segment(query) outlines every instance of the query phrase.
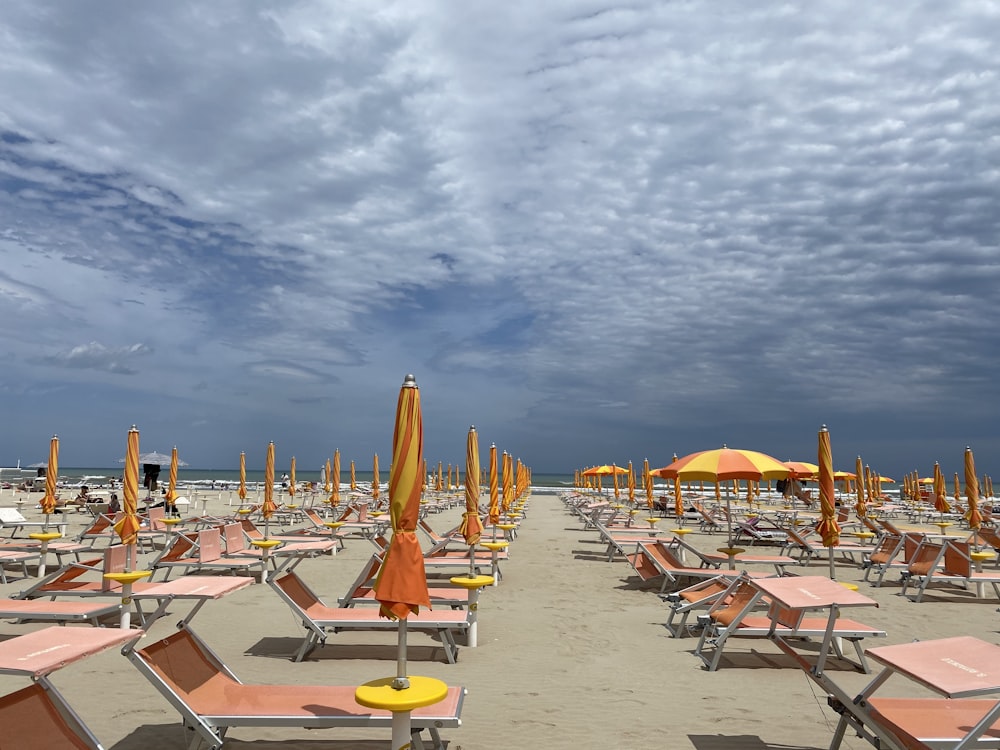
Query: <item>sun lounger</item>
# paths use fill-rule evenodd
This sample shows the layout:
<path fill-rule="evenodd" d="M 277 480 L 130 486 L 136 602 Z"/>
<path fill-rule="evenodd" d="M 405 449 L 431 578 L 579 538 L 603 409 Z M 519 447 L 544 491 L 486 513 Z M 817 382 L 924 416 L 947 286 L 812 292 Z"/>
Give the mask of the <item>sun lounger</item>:
<path fill-rule="evenodd" d="M 625 556 L 641 580 L 648 581 L 663 576 L 663 581 L 660 588 L 661 594 L 668 586 L 677 584 L 682 578 L 712 578 L 724 574 L 717 566 L 701 567 L 688 567 L 681 562 L 667 544 L 657 540 L 638 541 L 633 552 Z"/>
<path fill-rule="evenodd" d="M 688 633 L 687 621 L 691 612 L 701 609 L 706 609 L 721 597 L 726 596 L 732 582 L 732 578 L 721 574 L 712 578 L 701 581 L 686 588 L 667 594 L 664 598 L 669 604 L 669 613 L 665 626 L 672 637 L 679 638 L 685 637 Z M 675 623 L 677 617 L 681 618 Z"/>
<path fill-rule="evenodd" d="M 822 544 L 822 540 L 809 538 L 794 527 L 790 527 L 786 530 L 787 536 L 785 551 L 790 555 L 797 552 L 797 557 L 800 563 L 805 565 L 812 561 L 814 557 L 822 556 L 824 558 L 831 554 L 841 554 L 850 562 L 859 564 L 864 555 L 870 548 L 857 544 L 842 541 L 833 547 L 827 547 Z"/>
<path fill-rule="evenodd" d="M 55 601 L 40 599 L 0 599 L 0 618 L 13 618 L 19 622 L 34 621 L 43 621 L 64 623 L 77 622 L 88 622 L 97 627 L 103 618 L 120 615 L 122 604 L 85 600 L 63 600 Z"/>
<path fill-rule="evenodd" d="M 268 583 L 297 616 L 306 629 L 306 637 L 292 661 L 300 661 L 317 646 L 325 644 L 327 633 L 345 630 L 398 630 L 398 623 L 383 617 L 374 607 L 358 608 L 328 607 L 295 572 L 286 572 L 268 579 Z M 465 610 L 446 609 L 442 611 L 424 610 L 407 618 L 408 630 L 428 631 L 439 635 L 449 663 L 456 663 L 458 649 L 454 636 L 455 632 L 467 633 L 469 626 L 469 613 Z"/>
<path fill-rule="evenodd" d="M 207 601 L 216 600 L 252 585 L 254 579 L 244 576 L 182 576 L 167 582 L 146 586 L 133 593 L 132 597 L 144 629 L 148 631 L 154 622 L 164 615 L 170 605 L 176 601 L 193 602 L 193 607 L 181 622 L 188 624 Z M 146 616 L 142 609 L 143 601 L 155 601 L 158 608 L 150 615 Z"/>
<path fill-rule="evenodd" d="M 47 750 L 102 750 L 102 746 L 52 682 L 51 675 L 63 667 L 97 653 L 136 641 L 141 632 L 115 629 L 67 628 L 52 626 L 0 642 L 0 674 L 21 675 L 32 679 L 32 685 L 0 698 L 0 740 L 5 748 L 43 748 Z"/>
<path fill-rule="evenodd" d="M 383 553 L 379 552 L 372 555 L 362 568 L 358 576 L 350 586 L 344 596 L 338 598 L 338 606 L 343 607 L 354 607 L 355 605 L 375 602 L 375 596 L 373 588 L 374 581 L 380 567 Z M 431 584 L 428 588 L 429 597 L 433 606 L 442 605 L 457 609 L 468 607 L 471 599 L 470 590 L 453 586 L 441 586 Z"/>
<path fill-rule="evenodd" d="M 125 652 L 131 662 L 181 715 L 183 725 L 196 733 L 189 749 L 222 748 L 227 730 L 232 727 L 279 727 L 325 729 L 360 727 L 391 728 L 392 717 L 389 712 L 363 708 L 355 701 L 355 686 L 248 684 L 242 683 L 222 660 L 188 627 L 184 626 L 178 632 L 140 649 L 130 648 Z M 445 748 L 438 729 L 459 726 L 465 691 L 462 687 L 449 687 L 446 698 L 438 704 L 412 710 L 410 719 L 413 747 L 422 748 L 421 731 L 427 730 L 435 748 Z"/>
<path fill-rule="evenodd" d="M 885 575 L 890 571 L 894 570 L 905 571 L 910 561 L 923 539 L 923 533 L 905 533 L 901 537 L 885 532 L 882 537 L 866 555 L 863 564 L 865 569 L 864 580 L 868 581 L 872 572 L 876 572 L 877 578 L 872 584 L 877 587 L 882 585 Z"/>
<path fill-rule="evenodd" d="M 987 583 L 991 585 L 998 599 L 1000 599 L 1000 571 L 984 572 L 977 571 L 970 555 L 972 549 L 970 543 L 948 540 L 938 544 L 925 539 L 918 548 L 903 575 L 903 585 L 901 593 L 906 596 L 910 584 L 917 582 L 918 589 L 912 600 L 918 603 L 931 583 L 942 583 L 967 588 L 969 584 L 977 584 L 977 592 Z"/>
<path fill-rule="evenodd" d="M 787 539 L 787 534 L 784 528 L 764 523 L 759 516 L 746 521 L 737 523 L 734 527 L 735 532 L 733 540 L 736 545 L 747 541 L 752 545 L 756 543 L 784 545 Z"/>
<path fill-rule="evenodd" d="M 820 670 L 831 648 L 839 658 L 845 658 L 840 645 L 840 640 L 847 640 L 854 646 L 858 659 L 857 665 L 864 673 L 870 671 L 859 642 L 866 637 L 885 637 L 885 631 L 839 616 L 839 608 L 846 606 L 878 606 L 875 601 L 847 589 L 825 577 L 795 577 L 756 579 L 743 575 L 732 582 L 730 590 L 711 605 L 706 614 L 698 617 L 703 629 L 695 654 L 702 659 L 709 671 L 717 670 L 726 643 L 730 637 L 769 638 L 787 642 L 792 639 L 822 639 L 818 661 Z M 808 610 L 828 608 L 832 611 L 828 617 L 806 617 Z M 766 606 L 766 612 L 759 611 Z"/>
<path fill-rule="evenodd" d="M 328 553 L 334 554 L 339 544 L 327 534 L 324 538 L 308 539 L 300 538 L 300 541 L 287 541 L 287 538 L 275 538 L 282 543 L 267 552 L 267 557 L 272 559 L 278 557 L 293 557 L 302 559 Z M 263 549 L 249 546 L 248 539 L 240 522 L 224 524 L 222 531 L 225 544 L 224 558 L 242 558 L 247 559 L 262 560 L 265 555 Z"/>
<path fill-rule="evenodd" d="M 984 747 L 996 748 L 1000 743 L 1000 701 L 993 697 L 1000 693 L 1000 647 L 969 636 L 950 637 L 867 649 L 867 656 L 883 668 L 859 694 L 843 689 L 827 674 L 802 666 L 808 676 L 827 692 L 829 705 L 840 715 L 830 746 L 831 750 L 839 749 L 848 728 L 877 748 L 893 750 L 913 750 L 919 748 L 947 748 L 951 750 Z M 884 697 L 874 694 L 894 675 L 900 675 L 934 693 L 938 697 Z"/>
<path fill-rule="evenodd" d="M 242 573 L 252 575 L 258 574 L 263 575 L 263 563 L 261 559 L 247 559 L 227 558 L 223 556 L 222 538 L 220 528 L 215 527 L 198 531 L 193 537 L 189 534 L 177 534 L 162 555 L 151 564 L 151 570 L 164 570 L 164 582 L 168 579 L 172 570 L 179 568 L 186 574 L 193 572 L 227 572 L 233 574 Z"/>
<path fill-rule="evenodd" d="M 65 534 L 67 523 L 64 521 L 52 519 L 48 521 L 28 521 L 17 508 L 0 508 L 0 534 L 5 530 L 10 530 L 9 537 L 13 537 L 21 530 L 29 528 L 33 531 L 38 531 L 44 528 Z"/>

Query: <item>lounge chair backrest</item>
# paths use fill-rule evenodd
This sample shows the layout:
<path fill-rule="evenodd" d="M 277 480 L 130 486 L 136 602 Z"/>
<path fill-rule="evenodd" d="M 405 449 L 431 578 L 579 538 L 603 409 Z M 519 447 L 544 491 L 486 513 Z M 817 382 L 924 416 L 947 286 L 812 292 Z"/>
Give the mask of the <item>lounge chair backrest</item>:
<path fill-rule="evenodd" d="M 217 561 L 221 559 L 222 554 L 221 539 L 221 535 L 218 528 L 201 530 L 198 534 L 198 557 L 200 562 L 204 563 Z"/>
<path fill-rule="evenodd" d="M 712 618 L 726 626 L 730 625 L 744 611 L 756 594 L 754 587 L 747 580 L 738 580 L 736 587 L 731 596 L 720 608 L 712 612 Z"/>
<path fill-rule="evenodd" d="M 164 532 L 169 530 L 166 524 L 162 523 L 162 522 L 165 517 L 165 508 L 162 506 L 158 506 L 149 508 L 147 516 L 149 524 L 149 529 L 152 531 Z"/>
<path fill-rule="evenodd" d="M 923 542 L 917 549 L 908 565 L 908 571 L 911 575 L 918 576 L 925 576 L 932 572 L 936 566 L 943 553 L 943 545 L 929 542 Z"/>
<path fill-rule="evenodd" d="M 247 518 L 242 518 L 240 522 L 243 532 L 251 539 L 263 539 L 263 534 L 254 523 L 253 521 Z"/>
<path fill-rule="evenodd" d="M 797 629 L 803 618 L 805 613 L 803 609 L 789 608 L 776 603 L 772 603 L 769 609 L 769 616 L 778 624 L 791 629 Z"/>
<path fill-rule="evenodd" d="M 96 750 L 100 746 L 89 732 L 78 722 L 69 723 L 73 717 L 66 716 L 51 700 L 48 691 L 41 685 L 37 683 L 0 698 L 0 724 L 3 728 L 4 746 L 25 748 L 34 747 L 50 750 Z"/>
<path fill-rule="evenodd" d="M 170 562 L 174 562 L 180 560 L 189 555 L 195 544 L 193 535 L 189 534 L 177 534 L 167 548 L 156 560 L 157 563 Z"/>
<path fill-rule="evenodd" d="M 322 602 L 293 571 L 276 578 L 271 579 L 272 583 L 277 587 L 304 612 L 308 614 L 312 608 L 324 607 Z"/>
<path fill-rule="evenodd" d="M 181 630 L 136 652 L 183 703 L 196 713 L 212 713 L 220 702 L 224 703 L 225 689 L 236 683 L 231 677 L 223 672 L 195 642 L 188 630 Z"/>
<path fill-rule="evenodd" d="M 304 512 L 306 516 L 314 525 L 319 526 L 324 526 L 324 520 L 315 509 L 306 509 Z"/>
<path fill-rule="evenodd" d="M 879 542 L 869 557 L 870 561 L 874 564 L 883 565 L 889 562 L 897 553 L 902 542 L 902 538 L 891 534 L 886 534 Z"/>
<path fill-rule="evenodd" d="M 231 523 L 223 525 L 223 532 L 226 551 L 231 554 L 247 550 L 246 538 L 243 533 L 243 529 L 241 523 Z"/>
<path fill-rule="evenodd" d="M 953 575 L 969 578 L 974 571 L 970 555 L 971 550 L 970 545 L 966 542 L 948 541 L 945 548 L 943 566 L 944 572 Z"/>
<path fill-rule="evenodd" d="M 909 533 L 903 534 L 904 548 L 904 560 L 911 560 L 923 541 L 924 535 L 921 533 Z"/>

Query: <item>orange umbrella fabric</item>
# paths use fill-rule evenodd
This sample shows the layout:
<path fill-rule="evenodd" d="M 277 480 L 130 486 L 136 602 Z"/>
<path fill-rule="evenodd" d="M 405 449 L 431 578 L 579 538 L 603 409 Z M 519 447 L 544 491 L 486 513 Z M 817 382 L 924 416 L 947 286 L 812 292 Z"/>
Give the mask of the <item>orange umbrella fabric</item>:
<path fill-rule="evenodd" d="M 261 510 L 263 516 L 265 520 L 270 519 L 276 509 L 273 497 L 275 454 L 275 449 L 273 441 L 269 443 L 266 454 L 264 484 L 264 498 Z"/>
<path fill-rule="evenodd" d="M 804 478 L 815 477 L 819 471 L 818 465 L 806 462 L 787 461 L 783 464 L 790 469 L 794 478 Z"/>
<path fill-rule="evenodd" d="M 57 499 L 56 495 L 57 489 L 58 467 L 59 441 L 58 437 L 54 435 L 50 441 L 50 447 L 48 461 L 46 468 L 45 483 L 45 492 L 44 496 L 40 502 L 43 512 L 46 516 L 46 521 L 48 521 L 48 516 L 54 512 L 57 504 Z"/>
<path fill-rule="evenodd" d="M 977 530 L 982 526 L 982 516 L 978 508 L 979 494 L 979 485 L 975 467 L 974 457 L 971 448 L 966 447 L 964 457 L 965 490 L 968 504 L 968 510 L 966 516 L 970 529 Z"/>
<path fill-rule="evenodd" d="M 141 524 L 137 512 L 139 475 L 139 433 L 134 424 L 128 433 L 124 475 L 123 480 L 123 516 L 113 527 L 124 545 L 135 545 Z"/>
<path fill-rule="evenodd" d="M 294 499 L 296 492 L 296 457 L 291 457 L 290 465 L 289 480 L 288 493 L 291 499 Z"/>
<path fill-rule="evenodd" d="M 934 469 L 934 484 L 935 500 L 934 504 L 935 510 L 941 513 L 947 513 L 952 509 L 947 499 L 946 483 L 940 465 L 936 461 Z"/>
<path fill-rule="evenodd" d="M 822 540 L 824 546 L 829 547 L 835 546 L 839 543 L 840 529 L 836 519 L 837 514 L 835 502 L 832 453 L 829 433 L 825 426 L 819 431 L 818 440 L 818 454 L 820 505 L 821 517 L 816 529 Z"/>
<path fill-rule="evenodd" d="M 479 457 L 478 438 L 474 425 L 469 430 L 467 439 L 465 489 L 465 498 L 466 508 L 460 529 L 460 531 L 469 547 L 476 545 L 480 540 L 482 528 L 478 510 L 479 494 Z"/>
<path fill-rule="evenodd" d="M 240 457 L 240 467 L 239 474 L 240 478 L 238 491 L 238 495 L 242 503 L 246 498 L 247 494 L 246 473 L 246 465 L 245 452 L 241 452 Z"/>
<path fill-rule="evenodd" d="M 407 375 L 401 388 L 397 405 L 389 486 L 390 515 L 393 533 L 374 587 L 375 597 L 380 604 L 380 615 L 392 619 L 406 619 L 410 613 L 418 614 L 420 606 L 430 607 L 423 556 L 416 533 L 421 489 L 420 473 L 423 459 L 423 443 L 422 418 L 419 392 L 413 375 Z"/>
<path fill-rule="evenodd" d="M 179 464 L 177 449 L 175 445 L 172 449 L 171 460 L 169 472 L 168 489 L 165 501 L 167 508 L 167 513 L 172 514 L 174 510 L 177 493 L 176 489 L 177 481 L 178 464 Z"/>
<path fill-rule="evenodd" d="M 371 492 L 373 499 L 377 501 L 380 495 L 380 486 L 379 463 L 378 455 L 376 452 L 373 459 L 373 478 L 371 488 Z"/>
<path fill-rule="evenodd" d="M 499 482 L 497 460 L 497 452 L 495 444 L 491 444 L 490 450 L 489 483 L 490 502 L 489 503 L 489 523 L 495 527 L 500 521 L 499 495 Z"/>
<path fill-rule="evenodd" d="M 648 459 L 644 459 L 643 477 L 643 481 L 648 510 L 652 511 L 654 507 L 654 495 L 653 478 L 650 472 Z"/>
<path fill-rule="evenodd" d="M 513 500 L 513 466 L 512 457 L 505 451 L 503 455 L 502 482 L 502 512 L 507 513 Z"/>
<path fill-rule="evenodd" d="M 856 459 L 856 479 L 855 484 L 856 498 L 855 510 L 856 514 L 859 518 L 863 518 L 867 516 L 867 508 L 864 488 L 861 479 L 863 476 L 863 465 L 861 457 L 859 455 Z"/>
<path fill-rule="evenodd" d="M 788 477 L 791 472 L 789 468 L 775 458 L 759 452 L 737 449 L 723 448 L 690 454 L 673 462 L 668 466 L 653 470 L 652 474 L 665 478 L 678 478 L 684 481 L 692 481 L 696 480 L 717 482 L 738 479 L 776 479 Z"/>
<path fill-rule="evenodd" d="M 341 466 L 340 452 L 337 448 L 334 453 L 333 466 L 332 487 L 330 497 L 331 506 L 339 505 L 340 496 Z"/>
<path fill-rule="evenodd" d="M 324 468 L 324 492 L 329 499 L 332 490 L 331 463 L 329 459 L 327 459 Z"/>
<path fill-rule="evenodd" d="M 350 487 L 351 491 L 357 491 L 356 473 L 355 462 L 352 460 L 350 464 Z"/>

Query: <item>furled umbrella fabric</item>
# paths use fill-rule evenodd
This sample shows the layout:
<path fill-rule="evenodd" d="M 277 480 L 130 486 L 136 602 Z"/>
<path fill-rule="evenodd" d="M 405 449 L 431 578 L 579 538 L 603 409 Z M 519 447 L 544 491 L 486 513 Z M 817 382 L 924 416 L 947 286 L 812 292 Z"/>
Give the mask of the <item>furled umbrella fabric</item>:
<path fill-rule="evenodd" d="M 330 497 L 332 490 L 331 463 L 328 458 L 325 462 L 323 474 L 324 476 L 324 485 L 323 490 L 328 499 Z"/>
<path fill-rule="evenodd" d="M 651 512 L 654 508 L 654 495 L 653 478 L 650 472 L 648 459 L 644 459 L 643 480 L 644 489 L 646 496 L 647 507 Z"/>
<path fill-rule="evenodd" d="M 167 494 L 165 500 L 166 511 L 169 516 L 175 514 L 175 501 L 177 497 L 177 482 L 178 466 L 179 462 L 177 449 L 175 445 L 172 449 L 171 459 L 169 471 L 168 486 Z"/>
<path fill-rule="evenodd" d="M 128 434 L 122 490 L 123 492 L 122 505 L 123 517 L 113 526 L 122 543 L 132 547 L 129 557 L 130 563 L 134 557 L 134 548 L 141 523 L 137 513 L 139 473 L 139 432 L 133 424 Z"/>
<path fill-rule="evenodd" d="M 373 477 L 371 487 L 371 493 L 374 500 L 378 501 L 380 494 L 380 484 L 379 461 L 378 454 L 376 453 L 373 458 Z"/>
<path fill-rule="evenodd" d="M 496 531 L 496 525 L 500 520 L 499 493 L 499 482 L 497 460 L 497 450 L 495 444 L 491 444 L 490 450 L 489 481 L 489 522 L 494 528 L 494 535 Z"/>
<path fill-rule="evenodd" d="M 406 619 L 410 613 L 417 614 L 421 606 L 430 607 L 423 556 L 416 533 L 421 489 L 420 474 L 423 457 L 423 437 L 421 408 L 419 391 L 412 375 L 407 375 L 399 394 L 393 438 L 393 450 L 389 486 L 389 500 L 392 534 L 387 551 L 374 586 L 375 597 L 380 604 L 380 615 L 393 619 Z"/>
<path fill-rule="evenodd" d="M 50 441 L 50 445 L 48 461 L 46 466 L 45 485 L 45 494 L 40 502 L 45 519 L 47 525 L 50 515 L 55 511 L 57 504 L 58 454 L 59 456 L 59 441 L 58 437 L 54 435 Z"/>
<path fill-rule="evenodd" d="M 966 516 L 970 529 L 977 530 L 982 526 L 982 515 L 979 509 L 979 484 L 976 471 L 973 453 L 970 447 L 966 447 L 964 455 L 965 491 L 967 499 L 968 508 Z"/>
<path fill-rule="evenodd" d="M 340 499 L 341 469 L 341 459 L 339 449 L 336 449 L 334 454 L 332 472 L 333 470 L 332 483 L 332 487 L 330 497 L 331 507 L 335 507 L 339 505 Z"/>
<path fill-rule="evenodd" d="M 953 481 L 953 498 L 956 504 L 960 503 L 961 499 L 961 485 L 958 472 L 954 472 Z"/>
<path fill-rule="evenodd" d="M 355 462 L 352 460 L 350 463 L 350 490 L 353 492 L 357 490 L 356 471 Z"/>
<path fill-rule="evenodd" d="M 465 510 L 460 528 L 460 532 L 469 546 L 473 547 L 481 540 L 482 526 L 479 516 L 478 506 L 479 500 L 479 457 L 478 438 L 474 425 L 469 430 L 467 438 L 465 489 Z"/>
<path fill-rule="evenodd" d="M 840 528 L 836 520 L 837 512 L 835 502 L 832 453 L 829 432 L 824 424 L 818 435 L 818 453 L 820 506 L 821 516 L 816 528 L 824 546 L 830 548 L 829 566 L 830 570 L 830 577 L 834 578 L 833 548 L 839 543 L 840 535 Z"/>
<path fill-rule="evenodd" d="M 513 478 L 512 474 L 513 470 L 512 461 L 512 457 L 505 450 L 502 459 L 502 512 L 507 513 L 514 498 L 513 487 Z"/>
<path fill-rule="evenodd" d="M 264 519 L 267 523 L 276 510 L 273 494 L 274 487 L 275 459 L 275 447 L 273 441 L 268 444 L 265 462 L 264 491 L 264 497 L 261 512 Z"/>
<path fill-rule="evenodd" d="M 864 488 L 862 481 L 863 473 L 863 465 L 861 457 L 859 455 L 856 459 L 855 485 L 856 499 L 855 509 L 856 515 L 860 518 L 865 518 L 867 515 L 867 507 Z"/>
<path fill-rule="evenodd" d="M 239 474 L 239 482 L 238 495 L 242 504 L 245 500 L 247 495 L 247 486 L 246 461 L 245 452 L 241 451 L 240 455 Z"/>
<path fill-rule="evenodd" d="M 297 491 L 296 482 L 296 458 L 293 456 L 290 461 L 289 481 L 288 488 L 288 493 L 291 500 L 294 500 Z"/>
<path fill-rule="evenodd" d="M 933 484 L 935 496 L 934 506 L 936 511 L 940 513 L 947 513 L 952 509 L 947 499 L 947 492 L 945 479 L 939 463 L 935 462 Z"/>

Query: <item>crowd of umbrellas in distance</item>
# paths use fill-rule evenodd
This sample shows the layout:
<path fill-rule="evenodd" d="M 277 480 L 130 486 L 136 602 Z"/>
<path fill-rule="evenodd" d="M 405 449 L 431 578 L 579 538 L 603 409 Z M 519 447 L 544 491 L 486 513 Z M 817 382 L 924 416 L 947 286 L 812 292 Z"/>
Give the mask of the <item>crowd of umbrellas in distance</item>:
<path fill-rule="evenodd" d="M 839 543 L 841 530 L 837 520 L 836 482 L 843 482 L 844 492 L 856 498 L 854 509 L 859 518 L 865 516 L 869 505 L 882 497 L 881 484 L 896 483 L 895 479 L 882 476 L 863 464 L 860 456 L 856 459 L 855 472 L 835 471 L 833 467 L 830 434 L 825 425 L 818 432 L 817 463 L 782 461 L 761 452 L 725 447 L 692 453 L 680 458 L 675 455 L 669 465 L 651 470 L 648 460 L 643 461 L 641 484 L 647 509 L 654 510 L 654 477 L 672 482 L 675 515 L 679 518 L 684 514 L 682 484 L 700 483 L 701 492 L 706 482 L 713 485 L 717 501 L 721 501 L 724 489 L 727 505 L 732 495 L 739 495 L 739 482 L 744 481 L 748 503 L 761 496 L 760 483 L 775 480 L 809 480 L 818 482 L 820 519 L 817 528 L 825 547 L 833 548 Z M 603 479 L 607 478 L 616 499 L 627 492 L 627 501 L 634 509 L 642 503 L 636 499 L 637 482 L 633 465 L 630 460 L 627 466 L 608 464 L 576 470 L 573 483 L 579 488 L 604 493 Z M 917 470 L 903 477 L 900 498 L 903 502 L 916 503 L 932 499 L 935 512 L 946 514 L 952 511 L 947 484 L 939 463 L 935 463 L 931 476 L 921 476 Z M 967 447 L 964 453 L 964 495 L 968 504 L 964 516 L 971 530 L 979 530 L 983 520 L 980 506 L 980 485 L 988 499 L 993 497 L 991 476 L 984 476 L 981 485 L 977 475 L 972 449 Z M 953 499 L 958 502 L 963 493 L 958 473 L 954 474 Z M 830 562 L 833 578 L 833 558 L 831 553 Z"/>

